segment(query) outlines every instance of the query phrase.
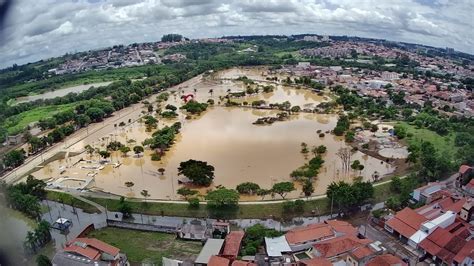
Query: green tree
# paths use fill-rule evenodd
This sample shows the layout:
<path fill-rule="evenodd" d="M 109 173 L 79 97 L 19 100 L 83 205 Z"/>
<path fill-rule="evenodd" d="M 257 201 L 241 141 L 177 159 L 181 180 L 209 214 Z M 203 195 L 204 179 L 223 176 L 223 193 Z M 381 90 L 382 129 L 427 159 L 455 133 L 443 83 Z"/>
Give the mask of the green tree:
<path fill-rule="evenodd" d="M 238 202 L 239 198 L 239 194 L 236 190 L 223 188 L 219 188 L 217 189 L 212 191 L 208 193 L 205 197 L 206 201 L 207 200 L 210 207 L 214 207 L 219 208 L 223 207 L 236 206 Z"/>
<path fill-rule="evenodd" d="M 321 145 L 319 146 L 314 148 L 313 151 L 313 152 L 315 156 L 318 155 L 324 154 L 327 150 L 327 147 L 325 145 Z"/>
<path fill-rule="evenodd" d="M 120 148 L 120 152 L 121 152 L 123 157 L 126 157 L 128 152 L 130 152 L 131 148 L 130 150 L 130 147 L 126 146 L 121 146 Z"/>
<path fill-rule="evenodd" d="M 183 175 L 191 180 L 194 184 L 202 186 L 209 186 L 214 178 L 214 167 L 210 165 L 206 162 L 190 159 L 189 161 L 181 162 L 178 168 L 178 174 Z"/>
<path fill-rule="evenodd" d="M 37 266 L 52 266 L 51 260 L 45 255 L 41 254 L 37 256 L 36 259 Z"/>
<path fill-rule="evenodd" d="M 6 153 L 4 157 L 3 161 L 6 167 L 16 167 L 22 165 L 26 157 L 25 155 L 25 151 L 22 149 L 19 150 L 13 150 Z"/>
<path fill-rule="evenodd" d="M 257 195 L 262 197 L 261 199 L 262 201 L 265 197 L 266 196 L 272 193 L 272 191 L 267 189 L 260 189 L 256 191 Z"/>
<path fill-rule="evenodd" d="M 199 191 L 188 189 L 190 188 L 182 187 L 177 190 L 177 194 L 183 196 L 186 200 L 190 196 L 196 195 L 198 192 Z"/>
<path fill-rule="evenodd" d="M 400 178 L 401 177 L 395 176 L 391 178 L 390 189 L 392 192 L 399 193 L 401 192 L 402 184 L 402 182 Z"/>
<path fill-rule="evenodd" d="M 144 152 L 144 148 L 142 146 L 136 145 L 138 146 L 134 146 L 133 149 L 134 153 L 138 156 L 136 157 L 140 157 L 140 154 Z"/>
<path fill-rule="evenodd" d="M 198 209 L 200 204 L 200 202 L 198 198 L 194 197 L 193 198 L 189 198 L 188 200 L 189 208 L 196 209 Z"/>
<path fill-rule="evenodd" d="M 99 155 L 104 159 L 108 158 L 111 155 L 109 151 L 105 150 L 101 150 L 100 152 L 99 150 Z"/>
<path fill-rule="evenodd" d="M 128 218 L 132 217 L 132 208 L 127 201 L 126 201 L 124 197 L 121 197 L 119 202 L 118 209 L 122 214 L 124 219 L 128 219 Z"/>
<path fill-rule="evenodd" d="M 302 190 L 306 197 L 312 196 L 311 195 L 313 192 L 314 194 L 314 188 L 313 184 L 309 178 L 306 178 L 305 180 L 304 178 Z"/>
<path fill-rule="evenodd" d="M 257 192 L 260 188 L 261 187 L 257 184 L 252 182 L 244 182 L 246 183 L 242 183 L 237 186 L 236 189 L 240 194 L 253 194 Z"/>
<path fill-rule="evenodd" d="M 273 192 L 280 195 L 284 200 L 287 194 L 287 193 L 291 192 L 295 190 L 294 184 L 291 182 L 278 182 L 280 183 L 275 183 L 272 188 L 272 192 Z"/>

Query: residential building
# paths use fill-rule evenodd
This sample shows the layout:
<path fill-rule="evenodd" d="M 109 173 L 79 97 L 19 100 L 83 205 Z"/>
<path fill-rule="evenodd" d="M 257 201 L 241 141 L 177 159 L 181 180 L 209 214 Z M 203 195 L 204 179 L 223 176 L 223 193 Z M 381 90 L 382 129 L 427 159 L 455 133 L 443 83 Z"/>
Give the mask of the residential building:
<path fill-rule="evenodd" d="M 127 265 L 127 259 L 125 255 L 120 253 L 120 249 L 103 242 L 94 238 L 75 238 L 67 243 L 65 248 L 61 251 L 55 254 L 52 261 L 52 265 L 61 265 L 82 266 L 84 265 L 117 266 Z"/>
<path fill-rule="evenodd" d="M 436 264 L 459 265 L 473 265 L 471 264 L 460 264 L 466 261 L 472 261 L 474 253 L 474 240 L 467 240 L 463 238 L 463 236 L 453 233 L 446 229 L 442 228 L 437 228 L 436 230 L 420 243 L 419 247 L 425 256 L 433 259 Z M 471 238 L 471 234 L 467 237 Z"/>
<path fill-rule="evenodd" d="M 474 178 L 472 179 L 471 179 L 469 183 L 468 183 L 464 186 L 462 187 L 464 191 L 472 195 L 474 195 Z"/>
<path fill-rule="evenodd" d="M 286 254 L 292 252 L 292 251 L 284 235 L 279 237 L 269 238 L 270 237 L 265 237 L 265 244 L 267 255 L 270 257 L 280 257 L 284 255 L 282 254 Z"/>
<path fill-rule="evenodd" d="M 236 259 L 239 254 L 239 253 L 242 243 L 243 238 L 245 234 L 243 231 L 232 231 L 226 236 L 225 241 L 225 243 L 223 251 L 221 255 L 226 258 L 230 259 L 232 261 Z"/>
<path fill-rule="evenodd" d="M 402 242 L 407 242 L 410 237 L 417 232 L 420 227 L 422 223 L 426 222 L 428 219 L 422 215 L 419 214 L 415 211 L 407 207 L 400 211 L 396 213 L 397 214 L 386 222 L 384 228 L 389 232 L 400 238 Z"/>
<path fill-rule="evenodd" d="M 288 231 L 285 235 L 285 237 L 290 247 L 293 252 L 298 251 L 304 250 L 310 248 L 318 242 L 337 237 L 345 235 L 357 235 L 357 230 L 352 225 L 348 223 L 343 221 L 333 220 L 329 220 L 322 223 L 314 224 L 295 228 Z"/>
<path fill-rule="evenodd" d="M 382 254 L 384 255 L 379 255 L 372 258 L 364 265 L 366 266 L 408 266 L 408 264 L 398 257 L 390 254 Z"/>
<path fill-rule="evenodd" d="M 229 266 L 230 262 L 230 260 L 226 258 L 213 255 L 214 256 L 211 256 L 207 264 L 209 266 Z"/>
<path fill-rule="evenodd" d="M 415 189 L 412 194 L 412 198 L 415 202 L 428 203 L 429 203 L 433 200 L 432 195 L 437 192 L 447 187 L 444 182 L 441 182 L 437 181 L 439 182 L 431 182 L 424 186 L 419 188 Z"/>
<path fill-rule="evenodd" d="M 17 145 L 21 143 L 22 143 L 23 138 L 23 134 L 19 133 L 21 134 L 11 135 L 13 136 L 7 136 L 7 144 L 10 145 Z"/>
<path fill-rule="evenodd" d="M 307 260 L 304 260 L 300 261 L 298 265 L 301 266 L 333 266 L 333 262 L 332 264 L 328 259 L 324 258 L 316 258 L 318 257 Z"/>
<path fill-rule="evenodd" d="M 195 265 L 198 266 L 204 265 L 208 265 L 209 262 L 212 256 L 219 255 L 223 249 L 224 241 L 223 239 L 218 239 L 209 238 L 206 242 L 198 256 L 195 261 Z"/>
<path fill-rule="evenodd" d="M 473 220 L 473 215 L 474 211 L 473 204 L 472 202 L 466 202 L 463 206 L 459 215 L 461 219 L 469 223 L 470 222 Z"/>
<path fill-rule="evenodd" d="M 231 266 L 256 266 L 258 265 L 252 262 L 244 261 L 240 260 L 236 260 L 232 262 Z"/>

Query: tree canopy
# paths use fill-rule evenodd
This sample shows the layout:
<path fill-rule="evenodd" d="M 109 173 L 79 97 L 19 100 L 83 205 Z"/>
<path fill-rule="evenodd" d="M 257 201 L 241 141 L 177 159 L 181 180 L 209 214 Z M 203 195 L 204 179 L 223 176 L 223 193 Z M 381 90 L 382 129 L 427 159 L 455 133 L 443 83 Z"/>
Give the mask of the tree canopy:
<path fill-rule="evenodd" d="M 183 175 L 191 180 L 193 184 L 204 186 L 209 186 L 212 182 L 214 178 L 214 167 L 210 165 L 206 162 L 190 159 L 189 161 L 181 162 L 178 168 L 178 174 Z"/>

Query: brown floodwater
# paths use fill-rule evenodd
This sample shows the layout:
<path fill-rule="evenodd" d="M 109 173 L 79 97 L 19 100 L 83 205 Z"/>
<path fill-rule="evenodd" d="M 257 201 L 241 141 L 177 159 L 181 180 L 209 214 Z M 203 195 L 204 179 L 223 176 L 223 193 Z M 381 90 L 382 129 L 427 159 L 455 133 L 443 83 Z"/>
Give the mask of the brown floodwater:
<path fill-rule="evenodd" d="M 35 173 L 38 178 L 47 179 L 65 176 L 76 178 L 95 177 L 89 188 L 101 190 L 130 197 L 141 197 L 141 190 L 147 190 L 153 199 L 179 199 L 175 192 L 179 188 L 177 170 L 180 162 L 192 159 L 205 161 L 215 167 L 215 178 L 211 187 L 199 189 L 202 194 L 218 185 L 233 188 L 243 182 L 254 182 L 267 189 L 277 182 L 291 181 L 289 174 L 309 160 L 312 155 L 304 156 L 301 152 L 301 143 L 305 141 L 310 147 L 324 145 L 329 149 L 323 157 L 325 162 L 314 182 L 316 195 L 325 193 L 327 187 L 331 182 L 342 180 L 351 181 L 354 176 L 362 175 L 368 181 L 376 170 L 382 176 L 393 171 L 393 167 L 377 159 L 359 152 L 353 152 L 352 160 L 360 160 L 365 167 L 360 173 L 352 171 L 348 173 L 341 172 L 342 164 L 336 153 L 341 147 L 347 147 L 342 139 L 329 134 L 321 138 L 317 134 L 318 129 L 324 132 L 334 129 L 337 121 L 337 115 L 330 115 L 307 113 L 294 114 L 287 120 L 264 126 L 251 124 L 259 117 L 275 115 L 278 111 L 270 110 L 258 110 L 250 108 L 214 106 L 202 114 L 190 120 L 184 119 L 185 115 L 182 111 L 177 119 L 160 119 L 159 128 L 177 121 L 182 122 L 182 129 L 174 144 L 161 161 L 151 161 L 151 150 L 147 150 L 140 157 L 130 152 L 126 158 L 119 152 L 113 152 L 110 161 L 102 170 L 91 169 L 83 166 L 96 166 L 99 159 L 98 155 L 89 156 L 85 153 L 50 163 Z M 171 96 L 168 102 L 177 106 L 181 106 L 180 93 L 193 93 L 196 88 L 196 99 L 203 102 L 212 97 L 217 100 L 227 93 L 228 88 L 234 91 L 242 90 L 242 83 L 219 79 L 244 75 L 253 78 L 257 78 L 261 70 L 232 69 L 232 70 L 216 73 L 217 78 L 192 82 L 174 89 L 176 96 Z M 128 144 L 131 148 L 151 136 L 152 132 L 147 132 L 143 124 L 137 121 L 123 128 L 117 127 L 106 133 L 102 132 L 93 135 L 71 147 L 71 151 L 77 151 L 88 144 L 103 150 L 109 141 L 116 140 Z M 294 105 L 306 106 L 314 105 L 327 100 L 327 96 L 320 96 L 308 90 L 293 88 L 277 85 L 274 92 L 251 96 L 247 99 L 267 99 L 271 102 L 281 102 L 288 100 Z M 301 186 L 296 182 L 298 190 L 288 195 L 293 198 L 301 196 Z M 158 173 L 157 168 L 165 168 L 164 176 Z M 90 163 L 84 162 L 77 163 L 81 158 L 94 161 Z M 64 174 L 59 173 L 61 166 L 66 167 Z M 127 187 L 124 182 L 133 182 L 133 186 Z M 243 200 L 256 199 L 251 197 L 242 197 Z M 115 167 L 113 163 L 120 163 L 120 167 Z M 213 89 L 212 96 L 208 90 Z"/>

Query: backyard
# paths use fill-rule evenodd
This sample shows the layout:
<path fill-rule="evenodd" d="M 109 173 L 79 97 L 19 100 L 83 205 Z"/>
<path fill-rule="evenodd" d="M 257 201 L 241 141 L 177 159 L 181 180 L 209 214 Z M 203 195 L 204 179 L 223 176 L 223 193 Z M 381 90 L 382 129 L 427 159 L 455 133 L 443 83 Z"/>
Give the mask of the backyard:
<path fill-rule="evenodd" d="M 93 231 L 88 234 L 88 237 L 96 238 L 118 248 L 127 255 L 129 261 L 133 263 L 148 262 L 157 265 L 162 265 L 162 257 L 167 257 L 177 259 L 193 259 L 198 255 L 202 247 L 201 242 L 184 241 L 176 239 L 176 235 L 153 232 L 146 232 L 108 227 L 103 229 Z"/>

